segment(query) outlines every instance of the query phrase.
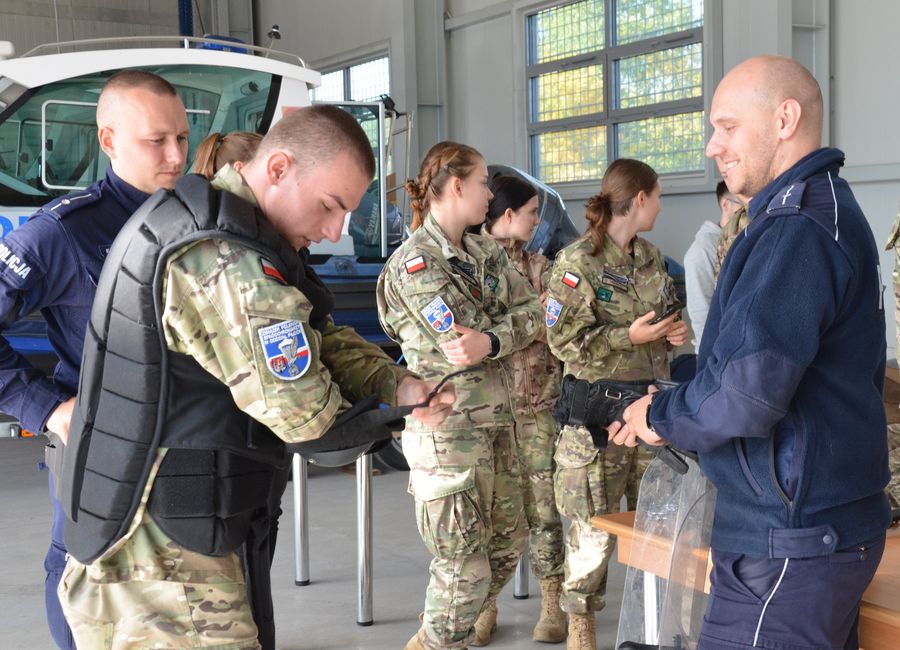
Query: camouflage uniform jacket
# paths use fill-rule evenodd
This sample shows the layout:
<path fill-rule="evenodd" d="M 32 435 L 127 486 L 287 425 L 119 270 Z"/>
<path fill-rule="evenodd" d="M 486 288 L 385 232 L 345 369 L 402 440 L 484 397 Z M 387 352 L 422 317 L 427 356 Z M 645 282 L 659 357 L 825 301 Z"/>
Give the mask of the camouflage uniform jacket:
<path fill-rule="evenodd" d="M 482 332 L 491 331 L 501 343 L 497 359 L 484 358 L 475 368 L 454 379 L 457 399 L 453 412 L 441 426 L 442 430 L 463 429 L 513 420 L 510 396 L 512 389 L 508 369 L 499 360 L 520 350 L 533 341 L 540 330 L 541 307 L 537 294 L 522 275 L 511 266 L 508 256 L 494 240 L 470 233 L 463 234 L 461 249 L 453 245 L 432 216 L 428 215 L 423 224 L 389 259 L 378 281 L 377 298 L 380 321 L 387 335 L 400 344 L 409 368 L 426 379 L 434 379 L 461 369 L 448 362 L 439 345 L 459 337 L 452 327 L 454 323 Z M 407 429 L 421 430 L 416 423 L 408 423 Z"/>
<path fill-rule="evenodd" d="M 377 392 L 385 403 L 394 404 L 397 384 L 409 373 L 349 328 L 335 326 L 330 319 L 322 333 L 307 323 L 313 306 L 300 291 L 267 274 L 259 253 L 226 240 L 200 240 L 175 251 L 168 259 L 163 291 L 163 328 L 169 350 L 193 356 L 204 369 L 229 387 L 236 405 L 288 443 L 318 438 L 331 426 L 337 414 L 349 406 L 347 399 L 356 400 Z M 134 580 L 165 580 L 202 583 L 235 581 L 241 577 L 240 564 L 233 555 L 219 558 L 208 557 L 173 544 L 146 512 L 146 502 L 166 449 L 160 448 L 139 508 L 128 533 L 87 569 L 92 580 L 103 582 Z M 300 322 L 309 347 L 309 364 L 298 380 L 285 380 L 270 370 L 260 330 L 283 322 Z M 218 174 L 212 186 L 232 192 L 256 205 L 256 200 L 237 172 L 229 167 Z"/>
<path fill-rule="evenodd" d="M 513 404 L 516 414 L 532 415 L 553 407 L 559 397 L 562 369 L 559 360 L 554 357 L 547 343 L 546 328 L 541 327 L 537 338 L 525 348 L 505 358 L 504 363 L 509 367 L 513 377 Z M 543 293 L 549 282 L 551 267 L 550 261 L 543 255 L 525 251 L 524 242 L 513 240 L 497 240 L 505 249 L 512 263 L 527 279 L 539 295 Z"/>
<path fill-rule="evenodd" d="M 729 250 L 738 236 L 747 226 L 749 222 L 749 218 L 746 206 L 738 209 L 722 230 L 717 246 L 716 261 L 714 277 L 717 280 L 726 255 Z"/>
<path fill-rule="evenodd" d="M 630 379 L 669 378 L 668 347 L 665 339 L 634 346 L 629 337 L 629 326 L 640 316 L 652 310 L 659 313 L 676 300 L 673 280 L 666 272 L 662 255 L 656 247 L 638 236 L 633 243 L 633 255 L 624 252 L 607 235 L 603 251 L 595 257 L 590 239 L 582 237 L 558 253 L 551 277 L 545 317 L 549 345 L 553 353 L 564 362 L 564 371 L 589 381 L 607 378 Z"/>

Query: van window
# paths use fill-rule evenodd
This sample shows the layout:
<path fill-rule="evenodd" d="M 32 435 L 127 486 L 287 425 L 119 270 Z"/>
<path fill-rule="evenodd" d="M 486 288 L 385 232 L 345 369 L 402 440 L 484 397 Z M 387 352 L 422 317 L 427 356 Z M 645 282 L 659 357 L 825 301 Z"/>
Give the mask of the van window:
<path fill-rule="evenodd" d="M 54 196 L 64 194 L 75 188 L 84 188 L 103 177 L 109 161 L 99 148 L 96 135 L 95 106 L 102 86 L 117 69 L 70 79 L 31 90 L 0 115 L 0 205 L 40 206 Z M 198 145 L 211 131 L 229 132 L 235 130 L 266 132 L 271 121 L 271 108 L 280 89 L 280 77 L 258 71 L 224 67 L 179 65 L 175 66 L 151 66 L 142 68 L 160 75 L 175 86 L 187 107 L 190 130 L 188 168 Z M 44 158 L 42 163 L 42 122 L 46 130 Z"/>

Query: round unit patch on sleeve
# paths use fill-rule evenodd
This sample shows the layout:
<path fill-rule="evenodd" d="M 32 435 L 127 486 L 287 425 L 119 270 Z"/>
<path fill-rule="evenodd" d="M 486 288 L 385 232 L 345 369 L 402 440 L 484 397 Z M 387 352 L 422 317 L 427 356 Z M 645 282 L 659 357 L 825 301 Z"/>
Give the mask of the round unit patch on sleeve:
<path fill-rule="evenodd" d="M 443 333 L 449 331 L 452 327 L 454 323 L 454 315 L 441 296 L 438 296 L 431 301 L 421 312 L 426 318 L 436 332 Z"/>
<path fill-rule="evenodd" d="M 554 298 L 550 297 L 547 304 L 545 315 L 545 323 L 547 327 L 553 327 L 558 320 L 563 308 L 562 304 Z"/>
<path fill-rule="evenodd" d="M 306 373 L 310 365 L 310 347 L 302 323 L 295 320 L 284 321 L 259 329 L 258 333 L 266 359 L 266 365 L 269 372 L 280 379 L 291 381 L 298 379 Z"/>

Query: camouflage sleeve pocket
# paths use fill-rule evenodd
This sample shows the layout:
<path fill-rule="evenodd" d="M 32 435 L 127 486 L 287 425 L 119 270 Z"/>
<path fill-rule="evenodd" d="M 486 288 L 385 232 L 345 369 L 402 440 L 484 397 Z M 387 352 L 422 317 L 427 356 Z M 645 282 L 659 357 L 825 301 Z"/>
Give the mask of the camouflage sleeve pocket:
<path fill-rule="evenodd" d="M 487 544 L 486 528 L 478 502 L 474 467 L 455 472 L 442 469 L 414 469 L 410 471 L 409 491 L 416 498 L 416 521 L 419 532 L 426 546 L 435 557 L 447 559 L 484 552 Z"/>

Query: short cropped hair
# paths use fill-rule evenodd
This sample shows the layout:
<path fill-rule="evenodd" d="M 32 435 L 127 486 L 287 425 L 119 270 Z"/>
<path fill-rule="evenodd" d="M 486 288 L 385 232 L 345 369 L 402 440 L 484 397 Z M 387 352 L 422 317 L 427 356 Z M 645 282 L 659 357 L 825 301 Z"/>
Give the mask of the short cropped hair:
<path fill-rule="evenodd" d="M 362 172 L 371 179 L 375 174 L 375 161 L 370 141 L 357 121 L 347 112 L 337 106 L 321 104 L 298 109 L 286 115 L 274 125 L 264 137 L 253 159 L 264 158 L 276 150 L 283 150 L 290 153 L 301 171 L 309 168 L 317 161 L 329 161 L 340 152 L 347 152 L 354 158 Z"/>
<path fill-rule="evenodd" d="M 122 93 L 133 89 L 140 88 L 160 96 L 178 97 L 178 93 L 174 86 L 158 75 L 141 70 L 133 69 L 126 69 L 116 73 L 107 80 L 102 89 L 98 99 L 96 115 L 98 126 L 102 128 L 108 126 L 116 120 L 118 103 Z"/>

